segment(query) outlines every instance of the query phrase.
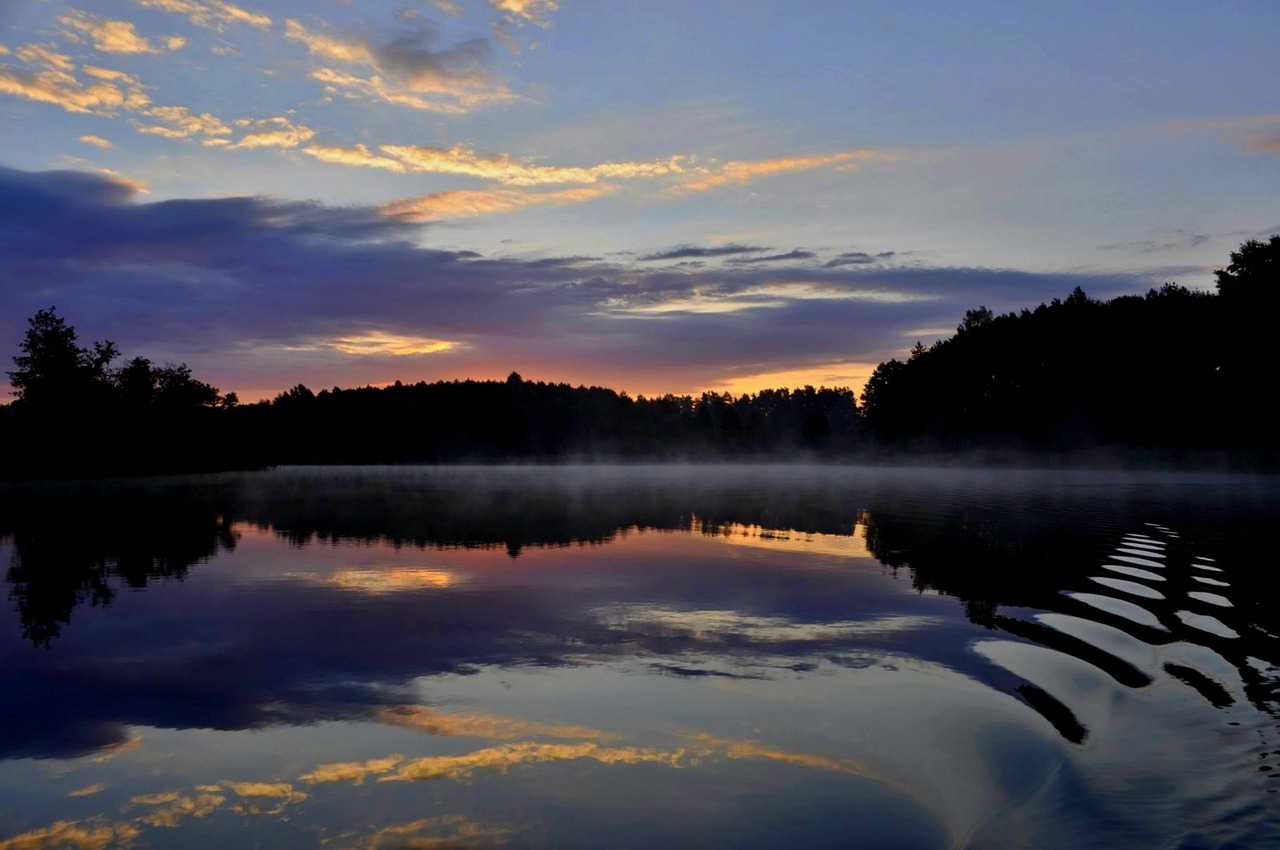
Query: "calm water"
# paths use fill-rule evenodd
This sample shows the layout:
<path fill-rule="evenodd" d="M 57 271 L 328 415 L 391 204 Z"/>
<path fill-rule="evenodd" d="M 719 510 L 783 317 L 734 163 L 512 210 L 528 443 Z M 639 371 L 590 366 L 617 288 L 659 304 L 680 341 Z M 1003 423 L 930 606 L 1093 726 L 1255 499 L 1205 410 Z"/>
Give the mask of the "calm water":
<path fill-rule="evenodd" d="M 848 847 L 1199 847 L 1280 845 L 1279 617 L 1272 599 L 1280 483 L 1271 478 L 774 467 L 301 469 L 147 482 L 0 489 L 0 550 L 8 598 L 0 622 L 0 850 L 58 847 Z"/>

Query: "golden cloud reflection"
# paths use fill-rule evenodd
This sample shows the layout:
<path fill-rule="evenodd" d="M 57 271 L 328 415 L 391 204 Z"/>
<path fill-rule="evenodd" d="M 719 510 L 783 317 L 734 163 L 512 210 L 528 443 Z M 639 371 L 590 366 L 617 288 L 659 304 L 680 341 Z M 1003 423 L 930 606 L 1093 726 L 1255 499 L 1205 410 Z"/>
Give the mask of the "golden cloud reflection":
<path fill-rule="evenodd" d="M 441 850 L 452 850 L 456 848 L 487 846 L 503 843 L 513 834 L 513 830 L 481 825 L 461 815 L 445 815 L 401 824 L 386 826 L 374 833 L 362 847 L 374 850 L 387 847 L 404 848 L 408 850 L 430 850 L 435 847 Z"/>
<path fill-rule="evenodd" d="M 463 579 L 456 574 L 445 570 L 405 568 L 367 568 L 342 570 L 329 576 L 324 583 L 338 588 L 372 594 L 392 593 L 430 588 L 447 588 L 457 585 Z"/>
<path fill-rule="evenodd" d="M 176 792 L 132 797 L 130 803 L 136 806 L 154 806 L 153 811 L 137 818 L 137 823 L 160 828 L 175 828 L 188 818 L 202 818 L 217 810 L 226 802 L 227 798 L 220 794 L 202 793 L 190 796 L 186 796 Z"/>
<path fill-rule="evenodd" d="M 691 636 L 704 643 L 712 643 L 732 638 L 764 643 L 826 642 L 861 637 L 885 635 L 923 629 L 937 624 L 941 618 L 915 615 L 873 617 L 863 620 L 811 623 L 791 621 L 785 618 L 751 615 L 732 610 L 681 610 L 651 605 L 616 605 L 596 610 L 596 614 L 602 623 L 617 630 Z"/>
<path fill-rule="evenodd" d="M 721 542 L 731 545 L 773 550 L 828 555 L 844 558 L 874 558 L 866 544 L 866 527 L 860 524 L 854 526 L 850 535 L 838 535 L 778 529 L 769 529 L 756 525 L 745 525 L 735 523 L 711 526 L 695 519 L 692 528 L 692 532 L 712 535 Z"/>
<path fill-rule="evenodd" d="M 70 798 L 90 796 L 103 790 L 105 786 L 101 783 L 97 783 L 83 788 L 73 790 L 67 793 Z"/>
<path fill-rule="evenodd" d="M 53 850 L 57 848 L 76 848 L 80 850 L 104 850 L 108 847 L 116 847 L 132 840 L 140 834 L 139 830 L 128 824 L 112 824 L 77 821 L 59 821 L 47 827 L 31 831 L 0 841 L 0 850 Z"/>
<path fill-rule="evenodd" d="M 543 743 L 524 741 L 485 748 L 461 755 L 431 756 L 409 760 L 401 755 L 360 763 L 340 763 L 320 766 L 299 779 L 314 784 L 340 782 L 363 783 L 366 778 L 377 775 L 377 782 L 421 781 L 435 779 L 465 780 L 479 773 L 503 773 L 516 766 L 560 761 L 589 760 L 606 765 L 656 764 L 678 769 L 697 765 L 703 760 L 717 758 L 733 760 L 761 759 L 875 779 L 904 791 L 897 784 L 874 775 L 867 766 L 854 759 L 839 759 L 772 748 L 750 741 L 735 741 L 704 734 L 682 735 L 682 743 L 674 747 L 605 746 L 591 741 L 568 743 Z"/>
<path fill-rule="evenodd" d="M 600 740 L 615 737 L 610 733 L 587 726 L 568 724 L 545 724 L 500 716 L 477 714 L 462 715 L 442 713 L 426 707 L 414 705 L 404 705 L 382 709 L 374 716 L 378 722 L 413 729 L 435 735 L 490 738 L 497 741 L 522 737 L 546 737 L 570 739 Z"/>

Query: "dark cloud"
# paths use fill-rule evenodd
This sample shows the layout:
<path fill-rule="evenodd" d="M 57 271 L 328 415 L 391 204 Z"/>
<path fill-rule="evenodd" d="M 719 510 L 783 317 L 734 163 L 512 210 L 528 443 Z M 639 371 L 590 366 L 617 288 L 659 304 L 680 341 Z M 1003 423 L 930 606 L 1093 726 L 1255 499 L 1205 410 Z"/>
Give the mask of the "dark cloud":
<path fill-rule="evenodd" d="M 1127 241 L 1104 244 L 1099 247 L 1103 250 L 1111 250 L 1131 253 L 1144 254 L 1198 247 L 1210 241 L 1211 237 L 1206 234 L 1194 233 L 1178 230 L 1163 238 Z"/>
<path fill-rule="evenodd" d="M 640 257 L 641 261 L 654 261 L 693 258 L 702 258 L 728 256 L 761 252 L 769 249 L 761 246 L 751 246 L 735 244 L 709 247 L 683 246 Z"/>
<path fill-rule="evenodd" d="M 743 258 L 737 258 L 729 261 L 738 264 L 749 264 L 758 263 L 781 262 L 812 259 L 817 255 L 813 252 L 797 249 L 790 251 L 790 252 L 757 257 Z"/>
<path fill-rule="evenodd" d="M 824 264 L 825 268 L 836 268 L 851 265 L 865 265 L 877 262 L 877 258 L 866 252 L 847 252 L 841 254 Z"/>
<path fill-rule="evenodd" d="M 312 386 L 347 386 L 385 380 L 504 375 L 513 368 L 530 377 L 628 387 L 705 385 L 730 367 L 765 371 L 841 361 L 876 362 L 901 353 L 919 327 L 954 327 L 966 310 L 980 303 L 999 311 L 1031 306 L 1081 287 L 1096 297 L 1144 290 L 1155 282 L 1150 276 L 1043 274 L 1000 269 L 896 267 L 867 263 L 822 268 L 788 267 L 777 262 L 649 268 L 632 260 L 574 256 L 528 259 L 422 247 L 423 227 L 388 218 L 371 209 L 257 198 L 226 198 L 139 203 L 129 186 L 100 174 L 0 171 L 0 347 L 14 351 L 29 315 L 55 304 L 87 340 L 111 338 L 129 355 L 188 362 L 201 377 L 229 390 L 265 386 L 272 393 L 301 381 Z M 463 347 L 444 355 L 357 357 L 326 348 L 323 341 L 370 331 L 452 341 Z M 677 248 L 643 259 L 715 257 L 768 250 L 746 245 Z"/>

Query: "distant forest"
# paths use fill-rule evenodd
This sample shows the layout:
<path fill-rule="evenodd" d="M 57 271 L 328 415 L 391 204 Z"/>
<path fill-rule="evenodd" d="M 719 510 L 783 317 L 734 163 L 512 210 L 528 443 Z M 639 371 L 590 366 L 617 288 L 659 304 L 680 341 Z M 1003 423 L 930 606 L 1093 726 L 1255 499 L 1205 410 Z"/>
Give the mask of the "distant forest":
<path fill-rule="evenodd" d="M 859 402 L 851 388 L 772 389 L 745 395 L 634 397 L 605 388 L 526 381 L 514 372 L 504 381 L 450 381 L 314 391 L 300 384 L 270 400 L 247 405 L 194 377 L 186 364 L 158 366 L 140 356 L 114 367 L 120 353 L 111 341 L 81 347 L 74 329 L 52 308 L 33 315 L 9 376 L 16 400 L 0 408 L 0 438 L 8 448 L 4 477 L 69 477 L 251 468 L 281 464 L 494 462 L 517 460 L 766 460 L 801 457 L 894 462 L 923 457 L 1006 459 L 1020 452 L 1041 460 L 1086 460 L 1108 453 L 1119 459 L 1275 466 L 1278 457 L 1270 410 L 1280 352 L 1268 333 L 1280 307 L 1280 235 L 1263 242 L 1250 239 L 1217 274 L 1217 293 L 1193 291 L 1174 284 L 1105 301 L 1091 299 L 1079 288 L 1063 299 L 1001 316 L 981 306 L 967 312 L 953 336 L 878 365 Z"/>

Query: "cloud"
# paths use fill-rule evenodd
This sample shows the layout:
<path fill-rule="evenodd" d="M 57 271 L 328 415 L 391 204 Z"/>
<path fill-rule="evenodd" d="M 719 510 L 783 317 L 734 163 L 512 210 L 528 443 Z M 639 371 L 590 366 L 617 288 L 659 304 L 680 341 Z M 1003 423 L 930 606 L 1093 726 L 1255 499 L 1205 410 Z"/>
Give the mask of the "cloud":
<path fill-rule="evenodd" d="M 770 250 L 764 247 L 735 244 L 708 247 L 688 246 L 681 246 L 664 251 L 639 257 L 640 261 L 657 261 L 679 259 L 715 257 L 754 253 Z"/>
<path fill-rule="evenodd" d="M 788 262 L 812 259 L 817 255 L 814 252 L 796 249 L 789 252 L 758 257 L 744 258 L 735 258 L 729 262 L 739 264 L 769 263 L 776 262 Z"/>
<path fill-rule="evenodd" d="M 368 68 L 376 72 L 373 76 L 361 77 L 328 67 L 319 68 L 311 76 L 337 90 L 343 88 L 400 105 L 440 111 L 465 111 L 482 103 L 509 99 L 514 95 L 494 78 L 491 69 L 491 49 L 485 39 L 471 39 L 449 47 L 439 47 L 440 35 L 434 27 L 422 20 L 402 18 L 400 26 L 378 38 L 374 34 L 347 29 L 317 31 L 294 19 L 286 20 L 285 37 L 303 44 L 311 55 L 327 61 Z"/>
<path fill-rule="evenodd" d="M 549 15 L 559 9 L 559 4 L 553 0 L 489 0 L 490 5 L 500 11 L 506 13 L 506 18 L 510 21 L 518 24 L 529 23 L 542 27 L 549 26 Z"/>
<path fill-rule="evenodd" d="M 36 44 L 27 44 L 17 49 L 13 54 L 28 65 L 51 68 L 71 73 L 75 68 L 75 64 L 68 55 L 57 53 L 47 46 Z"/>
<path fill-rule="evenodd" d="M 375 168 L 403 174 L 408 170 L 400 161 L 371 153 L 365 145 L 357 144 L 351 148 L 341 148 L 317 146 L 305 147 L 301 152 L 324 162 L 359 167 Z"/>
<path fill-rule="evenodd" d="M 95 78 L 106 81 L 120 83 L 131 86 L 140 87 L 141 83 L 137 77 L 120 71 L 88 65 L 84 65 L 81 69 L 84 73 Z"/>
<path fill-rule="evenodd" d="M 83 143 L 89 144 L 104 149 L 110 149 L 114 145 L 108 140 L 99 136 L 93 135 L 84 135 L 78 138 Z"/>
<path fill-rule="evenodd" d="M 1102 250 L 1117 251 L 1138 254 L 1152 254 L 1199 247 L 1209 242 L 1211 237 L 1206 234 L 1190 232 L 1182 229 L 1165 231 L 1157 238 L 1116 242 L 1098 246 Z"/>
<path fill-rule="evenodd" d="M 443 12 L 452 16 L 460 16 L 464 10 L 462 6 L 452 0 L 426 0 L 433 6 Z"/>
<path fill-rule="evenodd" d="M 246 134 L 237 142 L 229 147 L 233 149 L 248 149 L 270 147 L 286 149 L 295 147 L 311 139 L 316 134 L 311 128 L 296 124 L 282 116 L 245 123 L 257 131 Z"/>
<path fill-rule="evenodd" d="M 180 38 L 165 39 L 164 48 L 153 44 L 146 38 L 138 34 L 133 23 L 125 21 L 107 19 L 81 11 L 74 11 L 58 18 L 59 22 L 69 29 L 65 31 L 69 37 L 87 36 L 97 50 L 108 53 L 125 54 L 159 54 L 165 49 L 177 49 L 185 45 L 185 40 Z"/>
<path fill-rule="evenodd" d="M 209 113 L 194 114 L 188 108 L 179 106 L 160 106 L 146 109 L 142 112 L 146 117 L 163 122 L 157 125 L 146 125 L 138 124 L 136 128 L 139 133 L 159 135 L 171 139 L 189 138 L 195 136 L 224 136 L 233 134 L 233 129 L 217 117 Z"/>
<path fill-rule="evenodd" d="M 382 206 L 380 210 L 386 216 L 407 221 L 426 221 L 465 218 L 517 211 L 534 205 L 557 205 L 586 202 L 615 192 L 615 187 L 608 185 L 590 187 L 550 192 L 521 192 L 513 190 L 448 191 L 415 198 L 402 199 Z"/>
<path fill-rule="evenodd" d="M 58 106 L 69 112 L 86 114 L 109 115 L 116 113 L 126 104 L 126 94 L 117 87 L 108 83 L 100 82 L 86 85 L 67 72 L 54 69 L 31 72 L 25 72 L 6 64 L 0 63 L 0 92 Z"/>
<path fill-rule="evenodd" d="M 510 198 L 429 196 L 379 208 L 338 207 L 246 197 L 139 202 L 136 189 L 118 178 L 82 172 L 29 173 L 0 168 L 0 272 L 0 333 L 18 339 L 20 319 L 53 302 L 74 320 L 81 309 L 97 324 L 83 333 L 115 339 L 126 352 L 143 346 L 152 358 L 187 362 L 219 387 L 240 391 L 251 368 L 256 381 L 277 383 L 277 392 L 300 381 L 324 386 L 432 377 L 446 357 L 406 357 L 396 352 L 443 342 L 464 343 L 446 354 L 449 376 L 477 376 L 522 363 L 556 379 L 605 383 L 647 392 L 653 387 L 703 386 L 723 375 L 777 372 L 831 362 L 873 363 L 903 353 L 905 331 L 923 327 L 954 327 L 966 310 L 981 302 L 996 310 L 1014 309 L 1063 295 L 1078 285 L 1095 296 L 1144 291 L 1154 282 L 1142 275 L 1039 274 L 1006 269 L 897 267 L 875 264 L 826 269 L 769 263 L 688 268 L 577 258 L 508 258 L 425 247 L 431 233 L 416 222 L 428 217 L 511 209 L 535 196 L 543 204 L 584 199 L 553 192 Z M 671 259 L 743 255 L 767 250 L 759 245 L 679 246 L 648 257 Z"/>
<path fill-rule="evenodd" d="M 592 184 L 604 179 L 628 179 L 661 176 L 682 173 L 681 157 L 673 157 L 665 161 L 645 162 L 607 162 L 588 167 L 541 166 L 518 160 L 506 155 L 484 156 L 462 146 L 448 147 L 381 145 L 380 150 L 401 162 L 409 171 L 474 176 L 508 185 L 531 186 L 554 184 Z"/>
<path fill-rule="evenodd" d="M 169 12 L 186 16 L 193 24 L 221 31 L 229 24 L 243 24 L 262 29 L 269 29 L 273 22 L 269 16 L 251 11 L 219 0 L 136 0 L 140 6 Z"/>
<path fill-rule="evenodd" d="M 673 192 L 699 192 L 723 185 L 748 183 L 759 177 L 792 171 L 810 170 L 834 166 L 841 170 L 855 170 L 861 161 L 883 158 L 884 154 L 871 150 L 857 150 L 821 156 L 796 157 L 757 161 L 731 161 L 716 167 L 706 167 L 690 173 L 687 180 L 674 187 Z"/>
<path fill-rule="evenodd" d="M 397 357 L 447 352 L 461 347 L 459 343 L 374 330 L 289 346 L 287 350 L 300 351 L 311 351 L 329 349 L 357 356 L 388 356 Z"/>

